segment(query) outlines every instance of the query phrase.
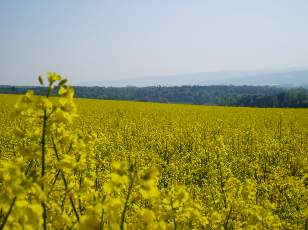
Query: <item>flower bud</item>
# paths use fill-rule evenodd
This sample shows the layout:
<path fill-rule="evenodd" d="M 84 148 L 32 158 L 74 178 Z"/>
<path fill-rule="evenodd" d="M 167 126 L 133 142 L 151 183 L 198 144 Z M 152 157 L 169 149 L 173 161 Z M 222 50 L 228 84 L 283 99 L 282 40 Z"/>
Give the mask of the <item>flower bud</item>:
<path fill-rule="evenodd" d="M 42 76 L 39 75 L 38 78 L 38 82 L 39 80 L 40 85 L 44 85 L 43 79 Z"/>

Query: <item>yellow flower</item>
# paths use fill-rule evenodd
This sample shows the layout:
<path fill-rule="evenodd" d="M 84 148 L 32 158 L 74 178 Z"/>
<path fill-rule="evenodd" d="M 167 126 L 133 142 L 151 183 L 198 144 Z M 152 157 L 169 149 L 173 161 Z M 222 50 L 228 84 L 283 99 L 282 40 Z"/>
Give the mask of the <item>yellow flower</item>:
<path fill-rule="evenodd" d="M 70 123 L 72 122 L 72 118 L 69 113 L 59 110 L 57 110 L 54 115 L 54 118 L 56 122 L 63 123 Z"/>
<path fill-rule="evenodd" d="M 140 192 L 145 199 L 149 199 L 151 198 L 158 197 L 159 195 L 159 190 L 157 188 L 156 182 L 153 180 L 147 180 L 149 181 L 144 181 L 141 185 L 141 187 Z"/>
<path fill-rule="evenodd" d="M 38 227 L 40 222 L 40 218 L 42 214 L 42 206 L 39 204 L 32 204 L 25 208 L 25 212 L 28 217 L 28 221 L 30 225 L 34 227 Z"/>
<path fill-rule="evenodd" d="M 112 165 L 113 169 L 117 174 L 121 176 L 125 174 L 127 169 L 127 163 L 125 162 L 113 162 Z"/>
<path fill-rule="evenodd" d="M 60 80 L 61 80 L 61 76 L 53 72 L 49 72 L 47 73 L 48 77 L 48 80 L 51 86 L 55 81 Z"/>
<path fill-rule="evenodd" d="M 119 198 L 114 198 L 110 200 L 108 206 L 109 206 L 108 208 L 113 211 L 116 211 L 120 209 L 122 205 L 121 199 Z"/>
<path fill-rule="evenodd" d="M 63 111 L 65 111 L 69 113 L 75 113 L 76 111 L 76 106 L 74 102 L 72 101 L 74 100 L 69 100 L 65 98 L 61 98 L 59 101 L 60 107 Z"/>
<path fill-rule="evenodd" d="M 37 107 L 42 109 L 45 110 L 52 108 L 52 106 L 53 106 L 51 101 L 47 98 L 40 98 L 37 104 Z"/>
<path fill-rule="evenodd" d="M 176 198 L 177 200 L 184 203 L 189 199 L 189 195 L 187 191 L 183 188 L 179 188 L 178 192 L 177 190 Z"/>
<path fill-rule="evenodd" d="M 59 169 L 63 169 L 67 168 L 68 169 L 72 169 L 76 167 L 76 162 L 73 156 L 66 155 L 57 165 Z"/>
<path fill-rule="evenodd" d="M 68 224 L 70 221 L 70 217 L 66 215 L 66 213 L 61 214 L 63 215 L 57 215 L 54 219 L 53 223 L 53 227 L 57 229 L 65 228 Z"/>
<path fill-rule="evenodd" d="M 96 216 L 90 215 L 85 215 L 81 216 L 78 227 L 78 229 L 83 230 L 94 230 L 98 229 L 98 225 L 97 220 L 95 217 Z"/>
<path fill-rule="evenodd" d="M 68 86 L 60 86 L 58 93 L 58 95 L 64 98 L 71 99 L 74 97 L 74 89 Z"/>
<path fill-rule="evenodd" d="M 148 180 L 155 179 L 159 174 L 159 172 L 157 168 L 152 168 L 148 170 L 147 171 L 142 177 L 143 180 Z"/>
<path fill-rule="evenodd" d="M 23 103 L 28 104 L 32 102 L 32 97 L 34 93 L 33 90 L 28 90 L 24 96 L 22 96 L 21 101 Z"/>
<path fill-rule="evenodd" d="M 115 173 L 111 173 L 110 177 L 111 179 L 112 184 L 116 186 L 119 186 L 123 183 L 122 178 L 121 176 Z"/>
<path fill-rule="evenodd" d="M 140 216 L 142 221 L 147 224 L 151 224 L 154 220 L 155 222 L 155 213 L 152 211 L 148 209 L 142 209 L 140 212 Z"/>
<path fill-rule="evenodd" d="M 216 224 L 221 222 L 222 218 L 220 214 L 216 211 L 214 211 L 211 215 L 210 220 L 212 224 Z"/>

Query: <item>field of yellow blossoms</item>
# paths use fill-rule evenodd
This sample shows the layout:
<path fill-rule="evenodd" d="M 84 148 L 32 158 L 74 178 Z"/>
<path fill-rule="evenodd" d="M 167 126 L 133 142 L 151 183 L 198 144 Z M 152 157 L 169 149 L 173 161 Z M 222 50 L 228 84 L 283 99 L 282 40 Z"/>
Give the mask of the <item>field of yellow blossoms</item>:
<path fill-rule="evenodd" d="M 176 229 L 308 229 L 308 109 L 288 109 L 242 108 L 185 105 L 81 99 L 74 99 L 74 90 L 68 84 L 67 80 L 54 73 L 48 73 L 48 78 L 39 77 L 39 82 L 48 88 L 45 96 L 36 96 L 30 91 L 23 95 L 0 95 L 0 229 Z"/>

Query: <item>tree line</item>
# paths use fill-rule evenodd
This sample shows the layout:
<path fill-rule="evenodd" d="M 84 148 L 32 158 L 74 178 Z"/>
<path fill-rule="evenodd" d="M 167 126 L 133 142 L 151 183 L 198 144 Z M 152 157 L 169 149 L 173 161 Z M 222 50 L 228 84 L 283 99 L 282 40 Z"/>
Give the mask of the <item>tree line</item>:
<path fill-rule="evenodd" d="M 302 88 L 292 88 L 288 89 L 284 88 L 267 86 L 243 86 L 222 85 L 218 86 L 180 86 L 168 87 L 162 86 L 140 87 L 91 87 L 79 86 L 75 87 L 77 97 L 86 98 L 118 100 L 127 100 L 149 102 L 177 103 L 213 105 L 236 106 L 265 107 L 289 107 L 293 108 L 300 107 L 308 107 L 308 89 Z M 41 87 L 11 86 L 0 86 L 0 93 L 5 94 L 22 94 L 29 89 L 33 90 L 36 94 L 43 95 L 46 89 Z"/>

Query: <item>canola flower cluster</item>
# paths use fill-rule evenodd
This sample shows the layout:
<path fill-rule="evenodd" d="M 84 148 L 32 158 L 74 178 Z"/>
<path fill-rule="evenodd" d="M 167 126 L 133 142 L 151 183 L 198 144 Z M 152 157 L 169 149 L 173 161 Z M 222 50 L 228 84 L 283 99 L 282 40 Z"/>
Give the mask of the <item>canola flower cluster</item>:
<path fill-rule="evenodd" d="M 168 105 L 87 100 L 79 100 L 79 117 L 77 113 L 73 88 L 68 85 L 67 80 L 55 73 L 48 73 L 48 78 L 46 95 L 42 97 L 34 96 L 32 91 L 27 92 L 14 107 L 14 121 L 8 118 L 9 104 L 2 105 L 0 109 L 0 121 L 7 126 L 7 135 L 0 135 L 1 146 L 0 153 L 0 229 L 308 229 L 308 129 L 307 110 L 270 110 L 235 108 L 207 108 L 192 106 Z M 43 78 L 39 77 L 40 84 L 44 85 Z M 9 138 L 10 133 L 14 133 L 14 138 Z M 56 91 L 57 97 L 51 97 Z"/>

